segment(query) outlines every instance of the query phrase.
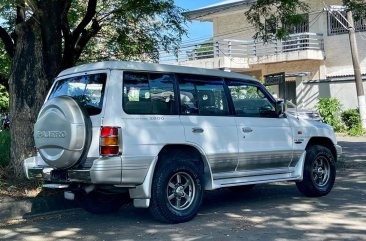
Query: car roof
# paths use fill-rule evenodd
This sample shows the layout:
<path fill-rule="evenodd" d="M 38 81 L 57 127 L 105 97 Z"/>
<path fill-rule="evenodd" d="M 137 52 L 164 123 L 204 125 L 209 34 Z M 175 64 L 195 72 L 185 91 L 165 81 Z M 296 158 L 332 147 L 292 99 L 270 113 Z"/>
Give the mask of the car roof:
<path fill-rule="evenodd" d="M 140 62 L 113 61 L 105 61 L 103 62 L 99 62 L 81 65 L 70 68 L 62 71 L 58 76 L 58 78 L 73 74 L 81 73 L 90 71 L 110 69 L 140 71 L 163 72 L 174 73 L 195 74 L 211 76 L 216 76 L 226 78 L 241 79 L 245 80 L 259 82 L 256 79 L 247 75 L 233 72 L 229 72 L 220 70 L 199 68 L 192 67 L 188 67 L 173 65 L 159 64 Z"/>

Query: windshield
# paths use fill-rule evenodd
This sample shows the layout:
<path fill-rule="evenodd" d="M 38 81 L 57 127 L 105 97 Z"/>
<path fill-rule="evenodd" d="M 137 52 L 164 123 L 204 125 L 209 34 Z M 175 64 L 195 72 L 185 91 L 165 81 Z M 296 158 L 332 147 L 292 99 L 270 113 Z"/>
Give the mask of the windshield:
<path fill-rule="evenodd" d="M 49 99 L 59 96 L 70 96 L 74 98 L 81 106 L 85 107 L 89 115 L 95 115 L 100 114 L 102 109 L 105 86 L 107 76 L 104 72 L 100 74 L 94 74 L 78 76 L 64 79 L 57 81 L 49 97 Z"/>

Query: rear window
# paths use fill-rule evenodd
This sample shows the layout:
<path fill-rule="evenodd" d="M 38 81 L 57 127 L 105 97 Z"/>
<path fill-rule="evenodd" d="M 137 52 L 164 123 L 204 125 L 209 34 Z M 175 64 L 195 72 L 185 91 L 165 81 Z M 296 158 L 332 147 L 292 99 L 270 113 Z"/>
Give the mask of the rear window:
<path fill-rule="evenodd" d="M 123 79 L 123 108 L 126 113 L 131 114 L 150 114 L 167 115 L 176 114 L 175 108 L 174 85 L 173 77 L 171 74 L 161 73 L 147 73 L 125 72 Z"/>
<path fill-rule="evenodd" d="M 102 109 L 107 75 L 104 73 L 99 73 L 101 74 L 96 74 L 77 76 L 60 80 L 56 83 L 50 95 L 49 99 L 59 96 L 69 96 L 74 98 L 80 105 L 84 107 L 90 115 L 95 115 L 100 114 Z"/>

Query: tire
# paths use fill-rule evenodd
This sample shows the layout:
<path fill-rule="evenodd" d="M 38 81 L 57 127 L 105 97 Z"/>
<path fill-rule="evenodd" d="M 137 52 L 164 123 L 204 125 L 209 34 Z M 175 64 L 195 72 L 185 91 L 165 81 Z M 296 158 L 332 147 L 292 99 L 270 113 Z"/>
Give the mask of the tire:
<path fill-rule="evenodd" d="M 96 191 L 94 191 L 88 194 L 85 193 L 80 195 L 77 200 L 78 200 L 79 205 L 85 210 L 91 213 L 96 214 L 105 214 L 114 212 L 119 210 L 120 207 L 124 204 L 128 202 L 129 198 L 128 196 L 121 194 L 109 194 Z"/>
<path fill-rule="evenodd" d="M 152 195 L 149 210 L 153 217 L 163 222 L 170 223 L 180 223 L 189 221 L 196 216 L 202 201 L 203 193 L 202 181 L 203 169 L 196 166 L 193 161 L 187 160 L 175 160 L 159 166 L 154 176 L 152 186 Z"/>
<path fill-rule="evenodd" d="M 303 180 L 296 183 L 297 187 L 300 192 L 306 196 L 311 197 L 318 197 L 327 195 L 331 190 L 334 184 L 336 175 L 335 159 L 334 159 L 333 155 L 329 149 L 323 146 L 317 145 L 313 145 L 308 148 L 305 160 L 304 167 Z"/>
<path fill-rule="evenodd" d="M 255 184 L 251 184 L 249 185 L 234 186 L 227 188 L 231 191 L 236 192 L 247 192 L 251 190 L 255 187 Z"/>
<path fill-rule="evenodd" d="M 45 103 L 41 109 L 34 127 L 34 137 L 35 145 L 42 159 L 51 167 L 58 169 L 67 169 L 76 166 L 85 160 L 91 143 L 92 127 L 91 121 L 89 115 L 77 101 L 71 97 L 67 96 L 61 96 L 52 98 Z"/>

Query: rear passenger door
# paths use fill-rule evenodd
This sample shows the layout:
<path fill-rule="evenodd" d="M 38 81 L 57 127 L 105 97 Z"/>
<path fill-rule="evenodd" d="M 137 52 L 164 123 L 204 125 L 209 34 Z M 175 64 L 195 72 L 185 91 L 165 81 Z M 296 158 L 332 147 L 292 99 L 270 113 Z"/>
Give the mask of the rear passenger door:
<path fill-rule="evenodd" d="M 122 177 L 124 183 L 135 183 L 139 180 L 143 180 L 150 165 L 157 153 L 168 143 L 185 143 L 184 132 L 178 113 L 177 98 L 175 94 L 175 83 L 174 74 L 166 73 L 157 73 L 135 72 L 125 71 L 123 75 L 123 108 L 124 112 L 122 116 L 123 124 L 122 128 L 123 140 L 123 170 L 126 170 Z"/>
<path fill-rule="evenodd" d="M 227 96 L 226 97 L 227 89 L 224 85 L 223 79 L 214 77 L 195 75 L 187 75 L 181 74 L 176 76 L 179 82 L 180 106 L 180 118 L 183 125 L 186 139 L 187 142 L 200 148 L 206 154 L 213 173 L 213 179 L 218 178 L 225 173 L 233 173 L 237 165 L 238 139 L 235 119 L 230 113 Z"/>
<path fill-rule="evenodd" d="M 263 86 L 255 83 L 230 80 L 227 83 L 233 103 L 236 115 L 236 120 L 238 128 L 239 148 L 237 171 L 249 176 L 256 175 L 262 175 L 286 173 L 289 172 L 289 165 L 292 159 L 293 151 L 293 143 L 292 132 L 289 121 L 286 117 L 280 117 L 276 115 L 274 100 L 269 95 L 264 89 Z"/>

